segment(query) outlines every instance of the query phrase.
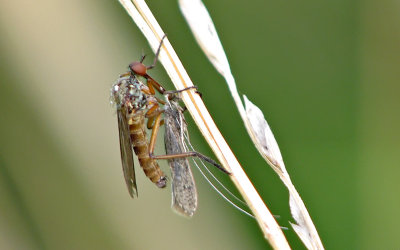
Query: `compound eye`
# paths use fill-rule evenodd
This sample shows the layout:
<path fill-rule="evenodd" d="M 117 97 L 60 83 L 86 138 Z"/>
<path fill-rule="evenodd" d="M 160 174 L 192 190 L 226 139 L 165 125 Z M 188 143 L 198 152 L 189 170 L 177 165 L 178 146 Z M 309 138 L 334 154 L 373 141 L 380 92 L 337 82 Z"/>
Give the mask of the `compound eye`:
<path fill-rule="evenodd" d="M 134 73 L 141 76 L 145 76 L 147 73 L 147 68 L 143 63 L 139 62 L 134 62 L 130 64 L 129 67 L 132 71 Z"/>

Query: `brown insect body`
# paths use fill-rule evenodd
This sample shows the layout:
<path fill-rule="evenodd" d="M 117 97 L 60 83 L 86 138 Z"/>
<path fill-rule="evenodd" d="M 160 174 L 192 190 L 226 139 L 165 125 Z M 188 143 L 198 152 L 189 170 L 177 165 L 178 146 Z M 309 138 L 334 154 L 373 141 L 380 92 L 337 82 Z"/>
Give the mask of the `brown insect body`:
<path fill-rule="evenodd" d="M 136 114 L 131 117 L 128 122 L 129 126 L 130 134 L 130 138 L 132 142 L 134 151 L 138 158 L 139 162 L 145 173 L 148 178 L 160 188 L 164 188 L 166 185 L 166 178 L 164 174 L 161 170 L 156 160 L 150 158 L 149 153 L 149 143 L 147 139 L 146 131 L 144 126 L 145 122 L 144 120 L 145 118 L 144 112 L 139 112 L 142 114 Z"/>
<path fill-rule="evenodd" d="M 154 95 L 148 95 L 145 93 L 149 91 L 148 87 L 144 84 L 134 75 L 129 72 L 121 76 L 112 88 L 111 95 L 112 101 L 116 106 L 117 110 L 120 140 L 121 157 L 124 175 L 129 192 L 132 197 L 137 196 L 137 190 L 132 149 L 133 149 L 138 158 L 140 164 L 148 178 L 160 188 L 166 187 L 166 179 L 165 175 L 161 170 L 156 160 L 150 158 L 149 151 L 149 143 L 146 134 L 145 125 L 146 111 L 157 108 L 158 102 Z"/>

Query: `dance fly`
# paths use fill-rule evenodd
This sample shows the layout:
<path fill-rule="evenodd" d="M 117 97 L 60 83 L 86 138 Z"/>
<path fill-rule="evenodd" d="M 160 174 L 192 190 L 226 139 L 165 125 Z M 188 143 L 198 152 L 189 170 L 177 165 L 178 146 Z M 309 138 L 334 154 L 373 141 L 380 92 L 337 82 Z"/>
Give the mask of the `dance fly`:
<path fill-rule="evenodd" d="M 112 86 L 112 101 L 115 103 L 117 111 L 121 157 L 124 176 L 129 193 L 132 197 L 137 196 L 137 190 L 132 148 L 138 158 L 140 164 L 148 178 L 160 188 L 166 187 L 166 177 L 155 160 L 150 157 L 149 152 L 149 143 L 147 139 L 145 127 L 145 117 L 151 115 L 150 111 L 158 110 L 158 102 L 154 96 L 145 94 L 149 88 L 144 84 L 134 75 L 126 75 L 118 79 L 117 83 Z"/>
<path fill-rule="evenodd" d="M 167 91 L 160 84 L 147 74 L 147 70 L 153 68 L 155 64 L 162 45 L 161 40 L 153 65 L 147 66 L 143 65 L 144 55 L 139 62 L 134 62 L 129 65 L 129 71 L 121 76 L 113 86 L 111 92 L 111 99 L 117 110 L 122 167 L 127 187 L 131 197 L 137 196 L 137 188 L 134 168 L 133 151 L 137 156 L 140 164 L 148 178 L 160 188 L 166 187 L 167 178 L 160 168 L 156 160 L 161 159 L 167 159 L 171 168 L 172 184 L 172 206 L 179 214 L 192 217 L 197 207 L 197 193 L 194 180 L 187 157 L 197 157 L 212 164 L 225 173 L 230 174 L 213 160 L 195 151 L 187 152 L 184 141 L 184 137 L 187 133 L 186 123 L 183 114 L 183 109 L 179 104 L 178 93 L 195 88 L 191 87 L 176 91 Z M 163 122 L 165 123 L 165 141 L 166 155 L 154 156 L 153 153 L 158 131 Z M 147 140 L 145 125 L 147 120 L 147 128 L 152 130 L 150 141 Z M 155 96 L 155 89 L 166 97 L 166 102 Z M 164 121 L 161 120 L 164 113 Z"/>

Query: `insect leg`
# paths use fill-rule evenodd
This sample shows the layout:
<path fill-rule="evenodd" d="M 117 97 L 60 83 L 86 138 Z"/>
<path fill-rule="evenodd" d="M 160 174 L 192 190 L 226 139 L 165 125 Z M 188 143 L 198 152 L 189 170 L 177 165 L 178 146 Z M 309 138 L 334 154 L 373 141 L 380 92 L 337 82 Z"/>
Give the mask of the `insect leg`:
<path fill-rule="evenodd" d="M 196 86 L 189 86 L 191 87 L 187 87 L 179 90 L 174 90 L 164 91 L 163 95 L 168 95 L 168 97 L 170 100 L 174 98 L 175 96 L 173 95 L 179 93 L 193 89 L 195 89 L 197 94 L 198 92 L 200 95 L 200 92 L 196 91 L 198 90 L 198 87 Z"/>
<path fill-rule="evenodd" d="M 154 93 L 154 89 L 156 89 L 159 93 L 164 94 L 166 91 L 164 87 L 148 75 L 146 75 L 145 78 L 147 78 L 147 84 L 150 90 L 152 90 Z"/>
<path fill-rule="evenodd" d="M 156 52 L 153 64 L 147 67 L 147 69 L 151 69 L 154 68 L 158 59 L 159 54 L 163 43 L 163 41 L 166 37 L 166 35 L 165 33 L 160 42 L 160 44 Z"/>
<path fill-rule="evenodd" d="M 156 117 L 154 123 L 152 127 L 152 131 L 149 146 L 149 156 L 152 158 L 154 158 L 153 153 L 154 153 L 154 149 L 157 136 L 161 123 L 161 116 L 162 112 L 160 112 Z"/>
<path fill-rule="evenodd" d="M 155 120 L 159 114 L 164 113 L 162 112 L 164 111 L 159 109 L 159 105 L 157 103 L 146 112 L 145 117 L 148 118 L 147 123 L 147 128 L 149 129 L 153 129 L 155 122 Z M 164 124 L 164 120 L 161 120 L 160 122 L 160 126 Z"/>
<path fill-rule="evenodd" d="M 221 171 L 229 175 L 230 175 L 230 172 L 229 172 L 223 168 L 220 164 L 216 163 L 215 161 L 208 157 L 198 152 L 194 151 L 189 151 L 191 152 L 185 152 L 178 154 L 173 154 L 154 156 L 150 156 L 154 159 L 173 159 L 182 158 L 193 157 L 197 157 L 211 164 L 217 168 Z"/>
<path fill-rule="evenodd" d="M 120 78 L 126 77 L 131 75 L 131 73 L 130 72 L 126 72 L 126 73 L 120 75 Z"/>
<path fill-rule="evenodd" d="M 156 116 L 151 116 L 153 117 L 149 117 L 147 123 L 147 128 L 149 129 L 153 129 L 155 122 Z M 164 125 L 164 119 L 160 121 L 160 126 Z"/>

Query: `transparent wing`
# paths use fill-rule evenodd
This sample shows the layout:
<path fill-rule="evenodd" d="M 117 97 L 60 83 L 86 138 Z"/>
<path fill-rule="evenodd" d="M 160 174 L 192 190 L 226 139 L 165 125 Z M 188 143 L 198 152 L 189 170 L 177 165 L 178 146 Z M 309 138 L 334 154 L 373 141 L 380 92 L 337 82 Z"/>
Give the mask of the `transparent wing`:
<path fill-rule="evenodd" d="M 126 114 L 126 111 L 123 107 L 117 110 L 118 121 L 120 146 L 122 166 L 125 180 L 130 196 L 133 198 L 138 196 L 137 191 L 136 181 L 134 167 L 132 144 L 130 137 L 129 127 Z"/>
<path fill-rule="evenodd" d="M 172 205 L 175 210 L 179 213 L 185 216 L 192 217 L 197 208 L 197 192 L 193 176 L 187 158 L 181 158 L 179 159 L 169 160 L 171 169 L 172 183 Z"/>
<path fill-rule="evenodd" d="M 190 217 L 193 215 L 197 207 L 197 191 L 192 172 L 187 158 L 177 158 L 168 160 L 171 169 L 172 183 L 172 206 L 179 214 Z M 176 107 L 172 106 L 172 107 L 167 104 L 165 107 L 165 136 L 164 141 L 167 155 L 172 154 L 179 154 L 185 152 L 185 149 L 183 143 L 183 135 L 182 131 L 184 131 L 186 124 L 179 124 L 178 121 L 184 121 L 180 110 Z M 174 102 L 170 103 L 174 106 Z"/>

